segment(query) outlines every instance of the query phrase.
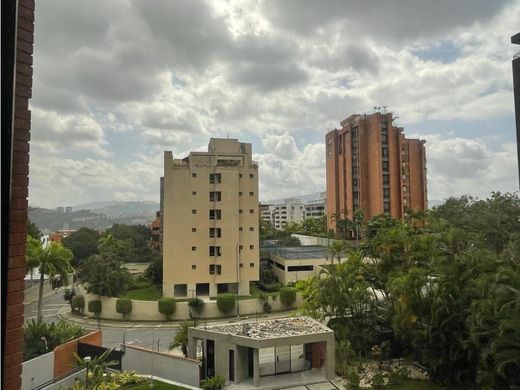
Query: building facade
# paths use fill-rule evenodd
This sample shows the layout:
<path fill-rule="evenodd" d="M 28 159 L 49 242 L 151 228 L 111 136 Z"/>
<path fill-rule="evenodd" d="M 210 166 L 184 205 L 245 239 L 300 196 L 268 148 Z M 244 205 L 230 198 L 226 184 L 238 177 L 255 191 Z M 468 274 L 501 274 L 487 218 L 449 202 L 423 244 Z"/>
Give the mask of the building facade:
<path fill-rule="evenodd" d="M 307 219 L 309 218 L 318 219 L 326 215 L 326 192 L 322 192 L 319 199 L 317 199 L 306 202 L 305 207 L 305 218 Z"/>
<path fill-rule="evenodd" d="M 519 189 L 520 187 L 520 52 L 514 55 L 512 63 L 513 73 L 514 95 L 515 114 L 516 126 L 517 150 L 518 167 L 519 181 Z M 511 43 L 518 45 L 520 45 L 520 32 L 511 37 Z"/>
<path fill-rule="evenodd" d="M 191 152 L 189 156 L 183 159 L 173 159 L 172 152 L 165 152 L 164 159 L 163 210 L 163 295 L 181 297 L 204 296 L 215 296 L 219 293 L 238 291 L 240 295 L 249 295 L 249 282 L 258 280 L 259 272 L 258 165 L 252 161 L 252 148 L 250 143 L 241 143 L 235 139 L 220 139 L 212 138 L 209 143 L 208 152 Z"/>
<path fill-rule="evenodd" d="M 259 205 L 260 215 L 260 219 L 264 222 L 268 223 L 273 224 L 273 213 L 275 205 L 271 204 L 260 203 Z"/>
<path fill-rule="evenodd" d="M 402 128 L 394 126 L 392 114 L 377 112 L 371 115 L 352 115 L 341 122 L 341 129 L 336 129 L 326 134 L 326 162 L 327 200 L 326 205 L 329 228 L 335 229 L 335 221 L 344 218 L 352 219 L 354 210 L 361 209 L 366 219 L 385 213 L 399 219 L 404 217 L 406 209 L 423 210 L 427 209 L 427 193 L 425 149 L 423 140 L 406 138 Z"/>
<path fill-rule="evenodd" d="M 276 204 L 272 212 L 272 223 L 276 229 L 284 229 L 288 224 L 295 223 L 301 223 L 305 218 L 305 205 L 300 199 L 294 198 L 289 198 L 284 201 L 284 203 Z"/>

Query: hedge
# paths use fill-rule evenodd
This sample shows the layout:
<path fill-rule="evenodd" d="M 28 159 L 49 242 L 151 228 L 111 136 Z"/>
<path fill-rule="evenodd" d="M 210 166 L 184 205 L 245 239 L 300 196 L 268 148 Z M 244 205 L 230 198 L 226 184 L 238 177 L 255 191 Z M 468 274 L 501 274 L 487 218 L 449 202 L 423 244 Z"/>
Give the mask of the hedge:
<path fill-rule="evenodd" d="M 102 309 L 102 302 L 99 300 L 93 300 L 88 302 L 88 311 L 95 314 L 97 316 L 101 313 Z"/>
<path fill-rule="evenodd" d="M 199 298 L 192 298 L 188 300 L 188 305 L 196 314 L 200 315 L 202 313 L 205 304 L 203 300 Z"/>
<path fill-rule="evenodd" d="M 174 314 L 176 307 L 176 302 L 175 298 L 165 297 L 158 299 L 158 309 L 160 313 L 165 315 L 167 320 L 169 320 L 171 315 Z"/>
<path fill-rule="evenodd" d="M 227 314 L 231 312 L 235 306 L 236 304 L 236 298 L 235 294 L 229 293 L 225 293 L 223 294 L 218 294 L 217 297 L 217 305 L 220 310 L 225 314 Z"/>
<path fill-rule="evenodd" d="M 132 311 L 132 300 L 128 298 L 118 298 L 116 302 L 116 311 L 121 314 L 123 314 L 123 318 L 124 317 Z"/>
<path fill-rule="evenodd" d="M 72 298 L 71 302 L 71 306 L 73 311 L 80 311 L 82 314 L 85 307 L 85 300 L 83 295 L 76 295 Z"/>
<path fill-rule="evenodd" d="M 292 287 L 285 287 L 281 288 L 279 293 L 281 302 L 286 306 L 290 306 L 295 302 L 296 298 L 296 288 Z"/>

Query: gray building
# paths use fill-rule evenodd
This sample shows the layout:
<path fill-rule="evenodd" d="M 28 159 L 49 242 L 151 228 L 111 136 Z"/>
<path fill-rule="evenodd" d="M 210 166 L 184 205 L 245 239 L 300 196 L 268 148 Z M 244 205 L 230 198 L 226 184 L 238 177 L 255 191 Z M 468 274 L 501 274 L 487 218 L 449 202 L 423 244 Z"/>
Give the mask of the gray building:
<path fill-rule="evenodd" d="M 335 355 L 334 332 L 319 322 L 308 317 L 295 317 L 260 321 L 246 321 L 193 328 L 188 329 L 188 353 L 190 358 L 202 360 L 202 378 L 220 375 L 226 378 L 228 384 L 235 383 L 253 384 L 255 386 L 265 386 L 272 382 L 281 383 L 286 380 L 294 385 L 334 379 L 335 373 Z"/>

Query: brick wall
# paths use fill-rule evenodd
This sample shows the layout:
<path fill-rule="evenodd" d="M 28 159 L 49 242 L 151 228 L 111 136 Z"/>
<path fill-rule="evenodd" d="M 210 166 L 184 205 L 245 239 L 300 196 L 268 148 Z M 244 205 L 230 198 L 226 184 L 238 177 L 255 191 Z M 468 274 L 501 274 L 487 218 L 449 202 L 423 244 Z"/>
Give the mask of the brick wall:
<path fill-rule="evenodd" d="M 11 178 L 10 183 L 11 190 L 9 216 L 9 253 L 7 271 L 7 292 L 5 312 L 5 335 L 3 363 L 2 388 L 15 390 L 21 388 L 23 318 L 24 312 L 23 308 L 25 265 L 25 249 L 27 218 L 28 179 L 29 167 L 30 113 L 27 105 L 32 93 L 32 63 L 34 20 L 34 0 L 19 0 L 18 4 L 15 70 L 14 113 L 14 130 L 12 136 Z"/>
<path fill-rule="evenodd" d="M 98 346 L 102 346 L 102 331 L 95 331 L 76 339 L 70 341 L 55 348 L 54 351 L 54 378 L 58 378 L 61 377 L 74 369 L 76 362 L 73 352 L 77 352 L 78 342 L 90 344 Z"/>

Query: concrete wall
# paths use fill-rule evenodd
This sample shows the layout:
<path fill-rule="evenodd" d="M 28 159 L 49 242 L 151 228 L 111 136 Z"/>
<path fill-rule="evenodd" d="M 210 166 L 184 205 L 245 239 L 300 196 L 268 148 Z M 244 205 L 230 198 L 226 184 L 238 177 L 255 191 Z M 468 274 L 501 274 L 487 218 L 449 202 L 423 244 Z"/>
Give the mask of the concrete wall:
<path fill-rule="evenodd" d="M 153 375 L 192 386 L 199 387 L 200 383 L 199 376 L 199 361 L 168 354 L 155 352 L 140 347 L 125 345 L 125 354 L 123 355 L 122 366 L 122 370 L 133 370 L 142 375 Z"/>
<path fill-rule="evenodd" d="M 78 342 L 81 342 L 99 346 L 102 346 L 102 331 L 95 331 L 54 348 L 55 357 L 54 362 L 54 378 L 60 377 L 74 370 L 76 364 L 76 360 L 72 353 L 73 352 L 77 352 L 77 346 Z"/>
<path fill-rule="evenodd" d="M 326 247 L 330 245 L 334 242 L 340 240 L 333 239 L 331 238 L 312 236 L 294 233 L 290 235 L 299 239 L 303 247 L 304 246 L 322 246 Z"/>
<path fill-rule="evenodd" d="M 49 352 L 49 353 L 42 355 L 30 360 L 26 361 L 22 364 L 22 390 L 30 390 L 54 379 L 54 352 Z"/>
<path fill-rule="evenodd" d="M 132 300 L 132 310 L 126 319 L 130 321 L 165 321 L 165 316 L 159 313 L 157 301 L 144 301 Z M 88 301 L 100 299 L 102 302 L 102 311 L 100 317 L 107 319 L 117 319 L 122 320 L 123 316 L 116 311 L 116 304 L 117 298 L 101 297 L 91 294 L 84 294 L 85 298 L 85 307 L 88 307 Z M 240 316 L 250 316 L 264 313 L 262 303 L 259 299 L 253 298 L 254 299 L 240 300 Z M 221 311 L 218 309 L 216 301 L 205 302 L 203 311 L 199 318 L 219 318 L 224 317 Z M 187 302 L 177 302 L 175 313 L 171 316 L 171 320 L 184 320 L 189 319 L 189 308 Z M 289 310 L 301 307 L 303 303 L 302 297 L 298 295 L 292 308 L 287 307 L 281 303 L 279 299 L 273 301 L 270 297 L 269 301 L 272 307 L 272 311 L 280 311 Z M 235 316 L 237 312 L 233 311 L 229 316 Z M 92 315 L 86 309 L 84 314 Z"/>

